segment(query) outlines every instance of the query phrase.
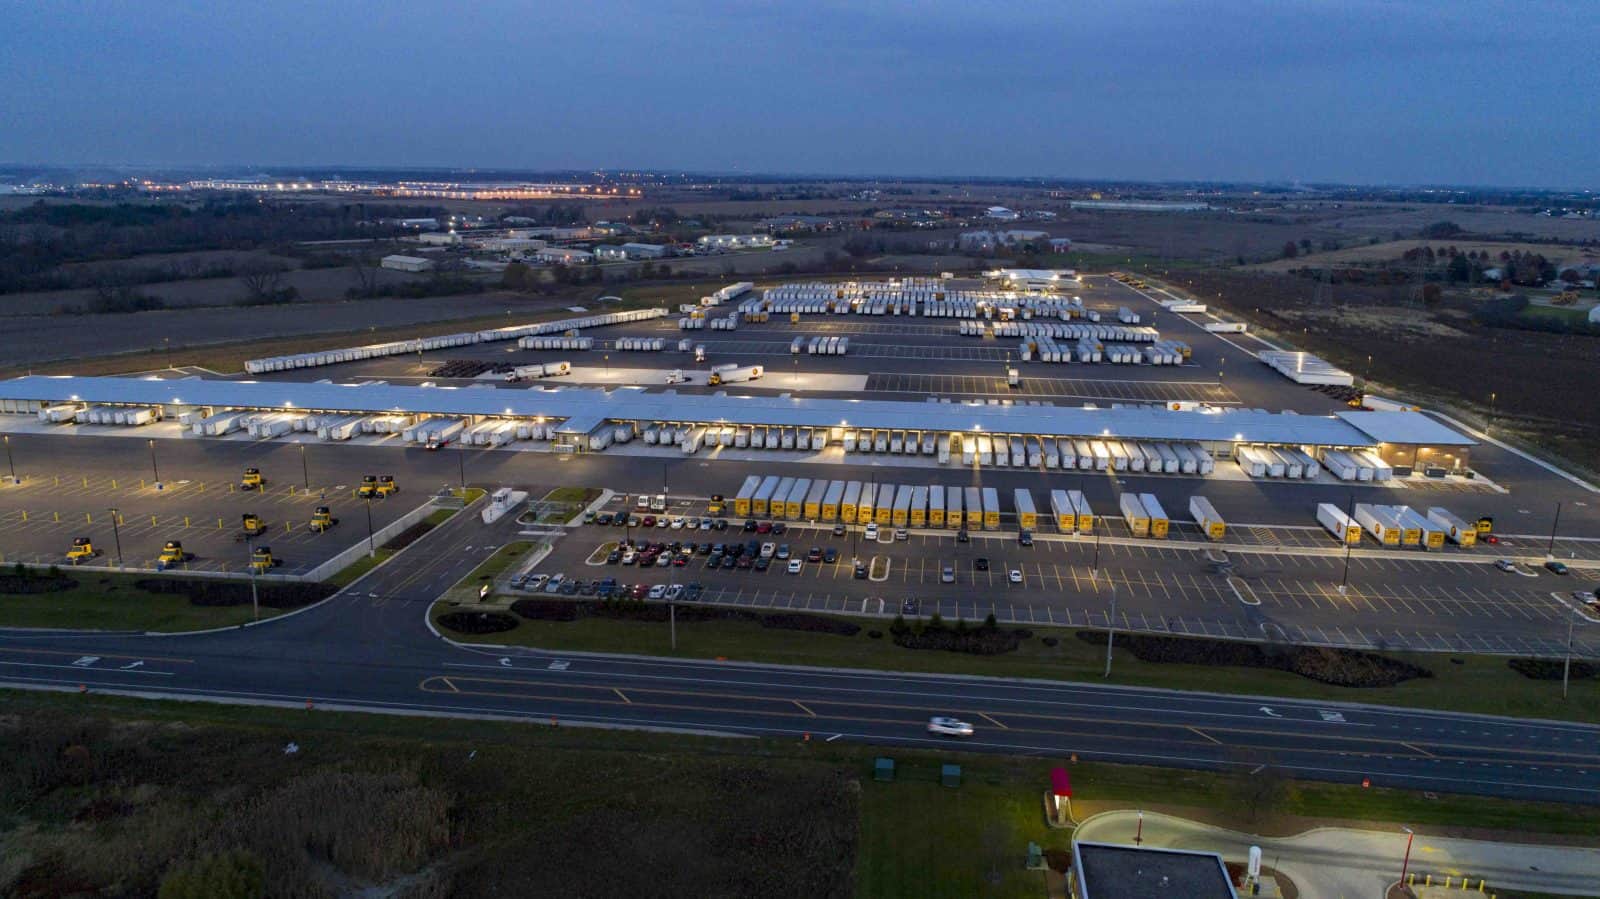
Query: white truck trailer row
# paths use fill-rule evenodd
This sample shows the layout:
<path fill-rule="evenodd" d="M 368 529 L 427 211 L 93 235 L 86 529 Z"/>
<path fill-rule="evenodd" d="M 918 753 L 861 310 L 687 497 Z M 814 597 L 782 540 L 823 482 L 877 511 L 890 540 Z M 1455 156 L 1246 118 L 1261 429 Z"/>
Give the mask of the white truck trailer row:
<path fill-rule="evenodd" d="M 666 308 L 652 308 L 494 329 L 380 343 L 335 350 L 320 351 L 248 360 L 244 365 L 249 374 L 258 374 L 291 370 L 483 343 L 570 332 L 584 328 L 623 324 L 663 317 L 669 313 Z M 572 350 L 579 347 L 558 347 Z"/>

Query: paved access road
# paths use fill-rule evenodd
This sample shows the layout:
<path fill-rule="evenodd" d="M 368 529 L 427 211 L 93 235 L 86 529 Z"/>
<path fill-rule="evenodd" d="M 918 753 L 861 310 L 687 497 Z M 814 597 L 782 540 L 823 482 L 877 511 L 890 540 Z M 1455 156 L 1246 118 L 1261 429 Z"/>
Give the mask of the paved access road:
<path fill-rule="evenodd" d="M 1282 700 L 1261 700 L 1099 685 L 808 669 L 761 665 L 456 647 L 430 633 L 425 618 L 429 602 L 520 530 L 510 519 L 485 527 L 470 507 L 385 566 L 318 607 L 253 627 L 180 637 L 0 632 L 0 685 L 129 692 L 147 695 L 449 715 L 491 715 L 531 721 L 603 724 L 822 740 L 1108 760 L 1181 767 L 1281 767 L 1297 776 L 1402 787 L 1578 802 L 1600 802 L 1600 727 Z M 959 715 L 977 724 L 977 737 L 955 744 L 925 734 L 926 719 L 933 714 Z"/>

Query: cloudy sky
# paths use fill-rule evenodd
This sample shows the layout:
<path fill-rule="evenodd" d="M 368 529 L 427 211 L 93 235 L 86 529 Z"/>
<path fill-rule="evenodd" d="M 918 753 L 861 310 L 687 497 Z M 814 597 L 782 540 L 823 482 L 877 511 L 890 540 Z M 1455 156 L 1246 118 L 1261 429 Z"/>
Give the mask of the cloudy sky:
<path fill-rule="evenodd" d="M 1595 0 L 1407 2 L 1403 0 L 1230 0 L 833 2 L 586 2 L 298 0 L 93 2 L 74 0 L 0 0 L 0 162 L 75 163 L 643 168 L 760 172 L 1439 183 L 1598 187 L 1600 150 L 1595 127 L 1600 16 Z"/>

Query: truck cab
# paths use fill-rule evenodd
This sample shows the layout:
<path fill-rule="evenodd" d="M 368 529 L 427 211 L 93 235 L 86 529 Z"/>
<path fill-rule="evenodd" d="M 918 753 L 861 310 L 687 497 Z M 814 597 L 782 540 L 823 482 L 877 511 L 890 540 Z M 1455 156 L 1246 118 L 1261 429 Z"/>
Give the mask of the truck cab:
<path fill-rule="evenodd" d="M 193 554 L 186 552 L 180 541 L 173 540 L 166 542 L 158 558 L 157 565 L 158 570 L 166 570 L 183 564 L 194 559 Z"/>
<path fill-rule="evenodd" d="M 282 564 L 281 560 L 274 557 L 269 546 L 260 546 L 253 550 L 250 562 L 250 566 L 253 572 L 258 574 L 267 572 L 271 568 Z"/>
<path fill-rule="evenodd" d="M 377 491 L 378 482 L 377 476 L 371 475 L 363 475 L 362 482 L 356 493 L 359 498 L 374 498 L 378 496 Z"/>
<path fill-rule="evenodd" d="M 708 505 L 708 514 L 715 516 L 721 515 L 725 510 L 725 500 L 723 495 L 717 494 L 713 494 Z"/>
<path fill-rule="evenodd" d="M 376 490 L 379 497 L 386 497 L 398 492 L 398 487 L 392 475 L 383 475 L 378 478 Z"/>
<path fill-rule="evenodd" d="M 75 564 L 81 561 L 94 558 L 97 554 L 89 537 L 78 537 L 73 540 L 72 548 L 67 553 L 67 560 Z"/>
<path fill-rule="evenodd" d="M 317 506 L 308 525 L 310 530 L 320 533 L 325 531 L 337 524 L 337 519 L 332 517 L 330 506 Z"/>
<path fill-rule="evenodd" d="M 240 490 L 254 490 L 262 488 L 265 482 L 258 468 L 253 467 L 245 468 L 240 484 Z"/>
<path fill-rule="evenodd" d="M 242 515 L 242 528 L 245 535 L 251 537 L 258 536 L 265 532 L 266 528 L 264 523 L 260 517 L 254 513 L 247 512 Z"/>

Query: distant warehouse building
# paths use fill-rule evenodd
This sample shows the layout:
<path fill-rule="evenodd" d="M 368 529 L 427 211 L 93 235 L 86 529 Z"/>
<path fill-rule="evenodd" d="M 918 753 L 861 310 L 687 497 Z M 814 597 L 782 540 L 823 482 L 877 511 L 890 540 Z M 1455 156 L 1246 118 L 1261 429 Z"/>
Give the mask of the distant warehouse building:
<path fill-rule="evenodd" d="M 767 234 L 722 234 L 701 236 L 697 241 L 697 246 L 702 249 L 721 249 L 726 250 L 760 248 L 771 247 L 774 241 L 773 237 Z"/>
<path fill-rule="evenodd" d="M 1075 201 L 1070 202 L 1073 209 L 1088 210 L 1130 211 L 1151 212 L 1189 212 L 1204 211 L 1212 208 L 1206 203 L 1179 202 L 1103 201 Z"/>
<path fill-rule="evenodd" d="M 540 261 L 549 263 L 570 265 L 579 264 L 586 264 L 594 260 L 594 253 L 583 250 L 555 247 L 545 247 L 536 251 L 535 258 Z"/>
<path fill-rule="evenodd" d="M 601 245 L 595 247 L 593 252 L 597 260 L 603 262 L 610 262 L 623 261 L 628 258 L 628 254 L 624 247 L 619 245 Z"/>
<path fill-rule="evenodd" d="M 621 248 L 629 259 L 652 259 L 665 258 L 673 254 L 669 246 L 630 242 L 623 244 Z"/>
<path fill-rule="evenodd" d="M 384 257 L 381 261 L 381 268 L 407 272 L 425 272 L 434 269 L 434 262 L 428 259 L 397 254 Z"/>

